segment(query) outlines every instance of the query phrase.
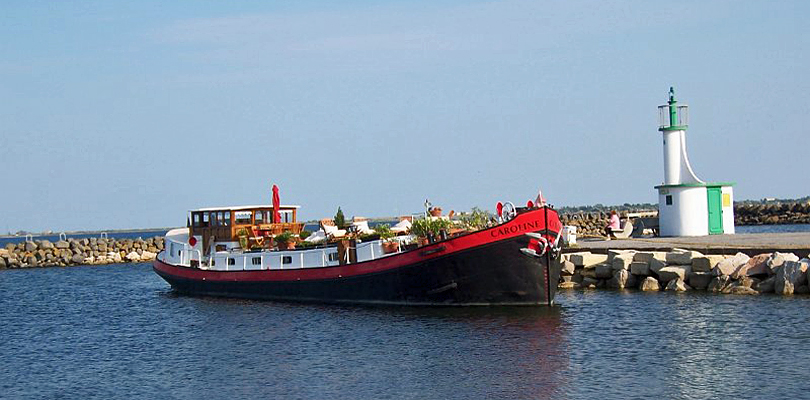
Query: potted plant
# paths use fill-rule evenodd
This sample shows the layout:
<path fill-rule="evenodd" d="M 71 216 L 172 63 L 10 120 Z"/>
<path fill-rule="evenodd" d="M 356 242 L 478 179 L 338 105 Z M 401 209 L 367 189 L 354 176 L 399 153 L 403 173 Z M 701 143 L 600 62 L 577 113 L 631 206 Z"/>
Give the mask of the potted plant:
<path fill-rule="evenodd" d="M 389 224 L 382 224 L 375 227 L 375 231 L 379 236 L 382 241 L 383 252 L 387 254 L 397 252 L 399 249 L 399 242 L 394 239 L 395 235 L 391 230 Z"/>
<path fill-rule="evenodd" d="M 487 228 L 491 226 L 495 216 L 486 211 L 482 210 L 477 207 L 473 207 L 470 213 L 462 213 L 459 217 L 459 219 L 464 228 L 470 231 L 475 231 Z"/>
<path fill-rule="evenodd" d="M 249 236 L 247 230 L 244 228 L 240 228 L 237 232 L 238 241 L 240 245 L 240 247 L 244 249 L 248 249 L 249 243 Z"/>
<path fill-rule="evenodd" d="M 290 250 L 295 249 L 296 245 L 295 239 L 293 234 L 289 231 L 285 231 L 275 236 L 274 240 L 277 244 L 279 250 Z"/>
<path fill-rule="evenodd" d="M 411 228 L 411 233 L 417 236 L 418 240 L 421 245 L 435 241 L 440 235 L 441 231 L 447 232 L 452 226 L 452 222 L 446 219 L 440 218 L 426 218 L 413 221 Z"/>

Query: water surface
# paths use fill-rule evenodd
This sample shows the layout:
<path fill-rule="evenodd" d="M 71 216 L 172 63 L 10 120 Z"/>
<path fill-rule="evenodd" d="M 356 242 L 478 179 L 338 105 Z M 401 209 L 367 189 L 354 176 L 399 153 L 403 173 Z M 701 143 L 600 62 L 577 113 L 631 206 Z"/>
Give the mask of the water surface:
<path fill-rule="evenodd" d="M 379 308 L 292 304 L 178 296 L 146 264 L 0 271 L 0 338 L 0 398 L 145 398 L 168 399 L 228 398 L 316 398 L 464 399 L 481 398 L 628 398 L 657 397 L 693 399 L 724 397 L 763 398 L 805 398 L 810 391 L 803 354 L 810 337 L 810 297 L 785 297 L 595 291 L 562 293 L 553 308 Z"/>

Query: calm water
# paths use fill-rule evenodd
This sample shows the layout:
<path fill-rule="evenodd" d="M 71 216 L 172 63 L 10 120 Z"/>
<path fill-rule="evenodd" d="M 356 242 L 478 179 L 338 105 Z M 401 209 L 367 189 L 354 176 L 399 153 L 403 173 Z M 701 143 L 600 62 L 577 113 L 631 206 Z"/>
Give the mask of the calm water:
<path fill-rule="evenodd" d="M 167 399 L 236 398 L 458 399 L 605 398 L 807 398 L 810 394 L 805 354 L 810 337 L 810 297 L 743 296 L 595 291 L 561 293 L 554 308 L 480 308 L 454 309 L 370 308 L 287 304 L 175 296 L 148 264 L 0 271 L 0 398 L 144 398 Z"/>

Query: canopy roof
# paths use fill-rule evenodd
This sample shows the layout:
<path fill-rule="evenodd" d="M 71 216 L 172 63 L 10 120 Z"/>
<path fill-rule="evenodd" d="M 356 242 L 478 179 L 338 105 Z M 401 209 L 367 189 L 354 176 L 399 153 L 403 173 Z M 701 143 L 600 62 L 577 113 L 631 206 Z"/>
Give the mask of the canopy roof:
<path fill-rule="evenodd" d="M 202 208 L 189 211 L 193 212 L 218 211 L 233 211 L 242 210 L 265 209 L 272 209 L 274 205 L 249 205 L 247 206 L 234 206 L 216 207 Z M 280 210 L 287 209 L 297 209 L 301 207 L 298 205 L 280 205 L 279 208 Z"/>

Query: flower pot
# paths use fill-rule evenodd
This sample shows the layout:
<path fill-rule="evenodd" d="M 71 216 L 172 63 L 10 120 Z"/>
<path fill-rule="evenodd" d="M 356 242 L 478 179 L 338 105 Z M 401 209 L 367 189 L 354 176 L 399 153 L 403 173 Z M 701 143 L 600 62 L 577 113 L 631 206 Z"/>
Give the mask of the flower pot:
<path fill-rule="evenodd" d="M 288 242 L 277 242 L 278 249 L 281 250 L 293 250 L 296 248 L 296 244 L 293 240 Z"/>
<path fill-rule="evenodd" d="M 436 217 L 438 217 L 442 215 L 442 209 L 439 207 L 435 207 L 437 208 L 431 208 L 429 212 L 431 216 Z"/>
<path fill-rule="evenodd" d="M 384 253 L 387 254 L 394 253 L 398 251 L 399 249 L 399 242 L 395 241 L 392 241 L 388 242 L 382 242 L 382 248 Z"/>

